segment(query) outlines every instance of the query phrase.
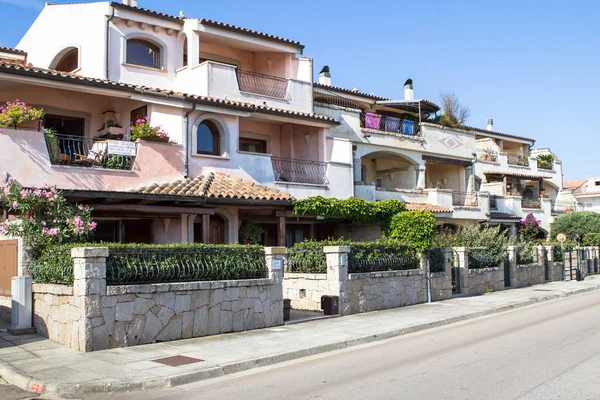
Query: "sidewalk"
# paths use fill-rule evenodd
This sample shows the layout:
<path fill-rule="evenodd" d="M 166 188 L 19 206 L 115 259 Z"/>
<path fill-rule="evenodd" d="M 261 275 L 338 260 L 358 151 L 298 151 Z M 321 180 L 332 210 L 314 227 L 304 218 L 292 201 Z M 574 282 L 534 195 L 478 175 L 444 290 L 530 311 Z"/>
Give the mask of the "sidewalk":
<path fill-rule="evenodd" d="M 238 333 L 85 353 L 80 353 L 63 347 L 38 335 L 13 336 L 0 329 L 0 373 L 8 382 L 30 391 L 52 393 L 63 395 L 80 395 L 84 393 L 129 391 L 179 385 L 316 354 L 371 342 L 499 312 L 557 298 L 600 289 L 600 278 L 589 277 L 583 282 L 556 282 L 519 289 L 507 290 L 475 297 L 455 298 L 447 301 L 309 322 Z M 202 361 L 175 367 L 157 363 L 155 359 L 179 355 L 201 359 Z"/>

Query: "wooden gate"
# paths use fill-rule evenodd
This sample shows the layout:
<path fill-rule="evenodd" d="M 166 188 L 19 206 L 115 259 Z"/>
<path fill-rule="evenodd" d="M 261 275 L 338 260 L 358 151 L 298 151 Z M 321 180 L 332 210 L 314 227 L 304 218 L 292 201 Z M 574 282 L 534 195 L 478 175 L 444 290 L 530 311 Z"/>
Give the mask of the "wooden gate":
<path fill-rule="evenodd" d="M 18 240 L 6 240 L 4 241 L 0 241 L 0 295 L 7 296 L 11 296 L 11 278 L 18 275 Z"/>

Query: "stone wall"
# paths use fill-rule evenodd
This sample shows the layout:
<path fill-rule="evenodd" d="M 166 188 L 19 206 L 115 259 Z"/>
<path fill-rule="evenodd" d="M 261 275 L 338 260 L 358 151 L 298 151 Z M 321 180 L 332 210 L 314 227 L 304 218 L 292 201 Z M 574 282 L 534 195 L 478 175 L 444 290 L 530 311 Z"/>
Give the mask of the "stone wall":
<path fill-rule="evenodd" d="M 347 287 L 348 295 L 350 302 L 350 314 L 400 307 L 427 302 L 427 289 L 425 275 L 421 269 L 415 270 L 392 271 L 349 274 Z"/>
<path fill-rule="evenodd" d="M 545 272 L 543 264 L 535 263 L 530 264 L 518 265 L 511 271 L 511 286 L 515 288 L 540 284 L 545 282 Z M 562 275 L 561 278 L 562 281 Z"/>
<path fill-rule="evenodd" d="M 283 301 L 281 281 L 281 270 L 277 269 L 284 263 L 273 263 L 277 259 L 283 260 L 287 251 L 283 248 L 265 248 L 269 278 L 243 280 L 106 286 L 106 261 L 109 250 L 105 248 L 77 248 L 72 250 L 74 265 L 74 287 L 59 285 L 33 285 L 34 299 L 34 324 L 40 334 L 78 351 L 91 351 L 187 338 L 268 327 L 283 324 Z"/>
<path fill-rule="evenodd" d="M 325 273 L 317 274 L 293 273 L 285 272 L 282 284 L 283 288 L 283 298 L 291 300 L 292 309 L 317 311 L 321 310 L 320 303 L 321 296 L 330 294 L 329 282 Z"/>
<path fill-rule="evenodd" d="M 489 291 L 496 291 L 504 289 L 504 273 L 503 268 L 497 267 L 490 268 L 469 269 L 466 281 L 461 275 L 462 293 L 469 295 L 483 294 Z"/>
<path fill-rule="evenodd" d="M 439 272 L 431 273 L 431 301 L 438 301 L 450 299 L 452 296 L 452 281 L 450 271 L 445 272 Z"/>
<path fill-rule="evenodd" d="M 0 320 L 11 321 L 11 316 L 12 298 L 8 296 L 0 296 Z"/>

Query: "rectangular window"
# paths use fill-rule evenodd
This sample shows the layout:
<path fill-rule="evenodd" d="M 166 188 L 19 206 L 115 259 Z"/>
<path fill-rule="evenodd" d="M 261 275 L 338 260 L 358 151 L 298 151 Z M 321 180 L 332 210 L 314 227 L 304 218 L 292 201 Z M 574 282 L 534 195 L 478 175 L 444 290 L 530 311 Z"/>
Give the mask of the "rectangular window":
<path fill-rule="evenodd" d="M 131 111 L 130 116 L 130 125 L 133 126 L 137 120 L 144 119 L 147 115 L 147 105 L 140 107 Z"/>
<path fill-rule="evenodd" d="M 263 140 L 248 138 L 240 137 L 239 142 L 239 150 L 244 152 L 263 153 L 263 154 L 267 153 L 267 141 Z"/>
<path fill-rule="evenodd" d="M 595 186 L 600 186 L 600 181 L 595 181 Z"/>
<path fill-rule="evenodd" d="M 85 118 L 81 118 L 47 114 L 44 118 L 44 127 L 47 129 L 53 129 L 59 135 L 77 136 L 81 137 L 85 136 L 84 135 Z"/>

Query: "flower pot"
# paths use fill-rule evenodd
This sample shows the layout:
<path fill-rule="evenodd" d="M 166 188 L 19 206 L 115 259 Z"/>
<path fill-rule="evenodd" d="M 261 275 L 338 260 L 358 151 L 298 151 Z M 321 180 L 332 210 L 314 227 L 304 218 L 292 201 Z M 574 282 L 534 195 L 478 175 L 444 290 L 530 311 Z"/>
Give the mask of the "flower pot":
<path fill-rule="evenodd" d="M 485 156 L 485 159 L 483 160 L 490 162 L 494 162 L 495 160 L 494 156 Z"/>
<path fill-rule="evenodd" d="M 17 129 L 22 129 L 35 130 L 39 131 L 41 128 L 41 120 L 31 120 L 27 121 L 23 121 L 18 125 Z"/>
<path fill-rule="evenodd" d="M 141 140 L 147 141 L 158 142 L 168 143 L 170 139 L 169 137 L 150 136 L 148 137 L 141 138 Z"/>

